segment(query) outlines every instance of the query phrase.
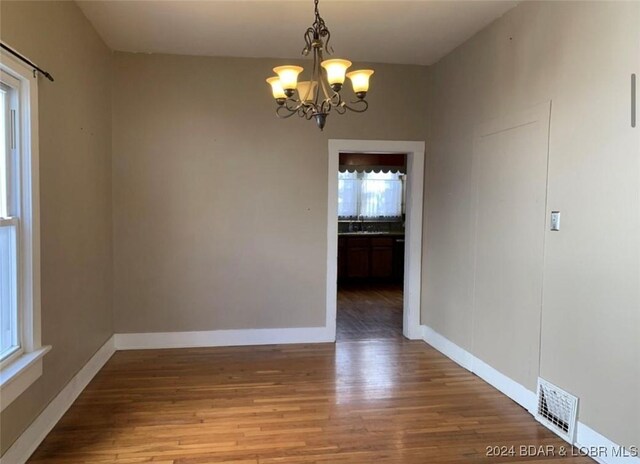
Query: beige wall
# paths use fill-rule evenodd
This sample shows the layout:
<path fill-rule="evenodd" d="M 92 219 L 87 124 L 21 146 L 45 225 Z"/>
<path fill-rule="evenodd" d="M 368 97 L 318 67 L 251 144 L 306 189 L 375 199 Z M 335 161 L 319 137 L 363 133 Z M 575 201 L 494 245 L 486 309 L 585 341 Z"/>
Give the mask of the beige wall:
<path fill-rule="evenodd" d="M 362 114 L 330 115 L 323 133 L 313 123 L 296 117 L 281 121 L 274 115 L 275 105 L 264 79 L 272 74 L 271 68 L 283 60 L 195 57 L 115 53 L 113 148 L 115 280 L 115 328 L 118 333 L 325 326 L 327 226 L 326 222 L 328 138 L 425 140 L 426 68 L 414 66 L 374 65 L 369 112 Z"/>
<path fill-rule="evenodd" d="M 54 346 L 44 359 L 44 375 L 1 414 L 0 450 L 3 454 L 19 435 L 113 333 L 112 319 L 111 120 L 111 53 L 99 38 L 74 2 L 16 2 L 3 0 L 0 4 L 1 39 L 17 49 L 53 74 L 56 82 L 39 79 L 40 180 L 41 206 L 42 343 Z"/>
<path fill-rule="evenodd" d="M 512 359 L 508 345 L 498 346 L 505 331 L 532 338 L 540 335 L 537 326 L 497 319 L 492 350 L 481 349 L 474 340 L 473 320 L 493 317 L 492 309 L 473 307 L 474 283 L 491 281 L 474 275 L 475 238 L 468 232 L 473 229 L 475 195 L 472 179 L 473 132 L 476 125 L 551 100 L 547 215 L 538 226 L 545 231 L 540 368 L 541 376 L 581 397 L 580 420 L 617 443 L 637 447 L 640 429 L 640 129 L 630 128 L 629 93 L 630 72 L 640 72 L 640 3 L 526 2 L 515 8 L 431 68 L 431 97 L 428 169 L 422 322 L 510 376 L 518 378 L 519 365 L 536 363 L 537 350 L 528 357 Z M 562 231 L 549 233 L 547 223 L 550 210 L 562 210 Z M 494 231 L 511 241 L 506 227 Z"/>

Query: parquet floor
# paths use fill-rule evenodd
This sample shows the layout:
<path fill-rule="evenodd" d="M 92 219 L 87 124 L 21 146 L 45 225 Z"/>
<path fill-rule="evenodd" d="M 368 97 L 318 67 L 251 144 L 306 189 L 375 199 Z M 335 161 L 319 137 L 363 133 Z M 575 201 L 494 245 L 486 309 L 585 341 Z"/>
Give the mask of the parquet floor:
<path fill-rule="evenodd" d="M 140 463 L 167 464 L 367 464 L 492 463 L 497 462 L 556 463 L 579 464 L 593 461 L 579 457 L 562 459 L 548 454 L 536 457 L 519 456 L 519 446 L 553 446 L 556 454 L 565 443 L 536 423 L 526 411 L 487 384 L 424 343 L 395 336 L 373 340 L 347 340 L 332 344 L 156 350 L 116 352 L 30 459 L 32 464 L 53 463 L 127 464 Z M 487 447 L 514 446 L 514 455 L 501 458 L 487 457 Z"/>

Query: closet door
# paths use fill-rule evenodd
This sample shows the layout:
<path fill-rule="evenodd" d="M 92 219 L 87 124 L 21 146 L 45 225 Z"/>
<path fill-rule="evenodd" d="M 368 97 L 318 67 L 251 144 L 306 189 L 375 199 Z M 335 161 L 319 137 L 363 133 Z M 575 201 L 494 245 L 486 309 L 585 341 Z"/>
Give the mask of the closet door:
<path fill-rule="evenodd" d="M 495 120 L 478 128 L 475 135 L 473 167 L 475 187 L 475 266 L 473 344 L 474 354 L 504 374 L 533 391 L 537 381 L 543 270 L 543 250 L 545 227 L 545 213 L 550 104 L 546 103 L 523 112 Z"/>

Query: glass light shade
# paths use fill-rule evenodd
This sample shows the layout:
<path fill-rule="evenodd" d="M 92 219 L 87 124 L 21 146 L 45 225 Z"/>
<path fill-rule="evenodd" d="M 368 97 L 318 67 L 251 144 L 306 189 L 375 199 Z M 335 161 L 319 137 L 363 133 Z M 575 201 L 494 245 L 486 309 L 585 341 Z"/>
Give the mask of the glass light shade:
<path fill-rule="evenodd" d="M 278 75 L 281 85 L 284 90 L 295 90 L 297 87 L 297 80 L 298 76 L 303 70 L 303 68 L 299 66 L 286 65 L 273 68 L 273 71 Z"/>
<path fill-rule="evenodd" d="M 350 72 L 347 75 L 350 79 L 352 83 L 353 89 L 355 93 L 362 92 L 367 92 L 369 88 L 369 80 L 374 71 L 369 69 L 363 69 Z"/>
<path fill-rule="evenodd" d="M 352 64 L 350 61 L 341 59 L 330 59 L 322 62 L 321 65 L 326 71 L 327 75 L 327 79 L 330 85 L 339 84 L 343 84 L 345 79 L 345 75 L 346 71 Z"/>
<path fill-rule="evenodd" d="M 275 76 L 267 79 L 266 80 L 267 83 L 270 84 L 272 91 L 273 97 L 276 99 L 282 98 L 286 98 L 282 85 L 281 85 L 279 77 Z"/>
<path fill-rule="evenodd" d="M 299 81 L 298 84 L 297 90 L 300 101 L 311 101 L 315 99 L 316 92 L 317 88 L 317 82 L 313 81 L 314 82 L 306 81 Z M 310 85 L 311 85 L 311 89 L 309 90 Z"/>

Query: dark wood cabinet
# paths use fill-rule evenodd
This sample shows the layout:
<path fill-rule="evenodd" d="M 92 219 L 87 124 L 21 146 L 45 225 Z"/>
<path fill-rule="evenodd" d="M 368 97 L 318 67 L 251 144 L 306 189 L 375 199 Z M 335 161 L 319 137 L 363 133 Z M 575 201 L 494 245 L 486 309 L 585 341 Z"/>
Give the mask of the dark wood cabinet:
<path fill-rule="evenodd" d="M 338 242 L 338 270 L 337 268 L 338 279 L 343 279 L 347 277 L 347 238 L 343 237 L 339 237 Z"/>
<path fill-rule="evenodd" d="M 352 278 L 364 278 L 369 277 L 370 271 L 369 269 L 370 265 L 369 257 L 370 253 L 370 244 L 368 238 L 347 238 L 347 277 Z"/>
<path fill-rule="evenodd" d="M 371 238 L 371 261 L 370 276 L 376 278 L 391 278 L 393 275 L 393 238 L 387 237 L 383 237 L 379 238 Z"/>
<path fill-rule="evenodd" d="M 404 264 L 405 242 L 404 237 L 399 237 L 394 240 L 393 261 L 393 265 L 394 269 L 393 273 L 395 281 L 403 282 L 404 272 Z"/>
<path fill-rule="evenodd" d="M 402 274 L 398 275 L 398 270 L 402 268 L 400 263 L 404 261 L 404 256 L 396 256 L 399 250 L 403 255 L 403 247 L 399 249 L 396 242 L 403 240 L 404 236 L 374 236 L 370 237 L 352 236 L 338 238 L 338 278 L 342 280 L 347 279 L 367 279 L 402 280 Z"/>

